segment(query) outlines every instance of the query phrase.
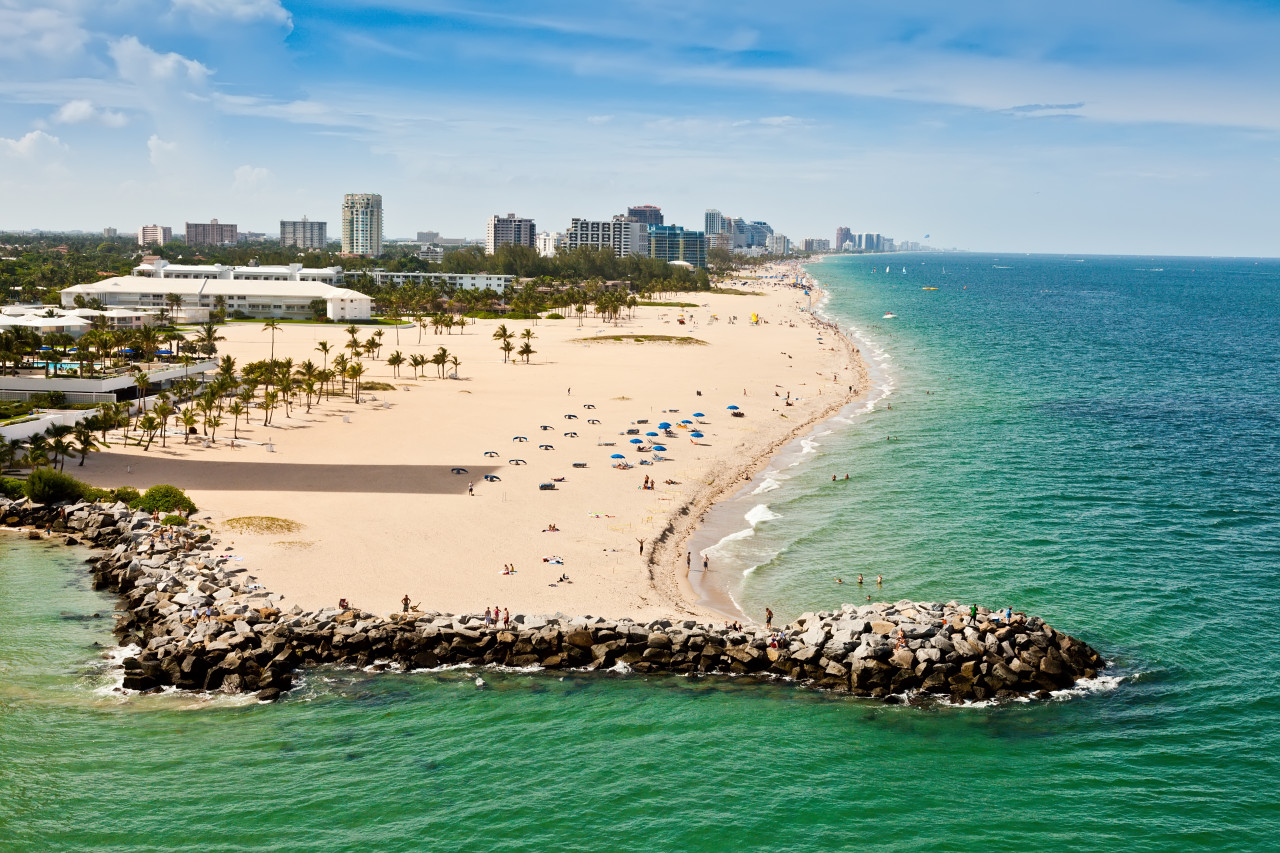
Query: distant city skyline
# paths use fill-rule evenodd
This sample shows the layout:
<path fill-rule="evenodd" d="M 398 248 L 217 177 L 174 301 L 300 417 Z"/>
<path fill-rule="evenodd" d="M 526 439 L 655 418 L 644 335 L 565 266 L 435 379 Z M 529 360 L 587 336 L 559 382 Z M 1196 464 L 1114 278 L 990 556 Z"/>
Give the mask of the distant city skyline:
<path fill-rule="evenodd" d="M 1272 207 L 1280 191 L 1280 52 L 1280 8 L 1267 4 L 1139 0 L 1121 7 L 1092 0 L 1067 5 L 902 3 L 834 10 L 824 2 L 785 6 L 741 0 L 727 17 L 722 6 L 696 0 L 661 6 L 662 14 L 572 0 L 534 9 L 510 0 L 467 4 L 432 0 L 302 3 L 291 0 L 137 0 L 126 5 L 67 0 L 41 6 L 0 0 L 6 43 L 0 50 L 0 198 L 0 228 L 133 232 L 142 226 L 216 217 L 247 232 L 270 232 L 302 210 L 337 229 L 343 196 L 355 189 L 384 195 L 388 239 L 427 229 L 479 238 L 493 211 L 521 211 L 552 231 L 564 230 L 574 216 L 603 220 L 640 203 L 661 206 L 665 223 L 699 230 L 708 207 L 761 218 L 782 234 L 831 239 L 838 224 L 945 247 L 1005 251 L 1280 255 Z"/>

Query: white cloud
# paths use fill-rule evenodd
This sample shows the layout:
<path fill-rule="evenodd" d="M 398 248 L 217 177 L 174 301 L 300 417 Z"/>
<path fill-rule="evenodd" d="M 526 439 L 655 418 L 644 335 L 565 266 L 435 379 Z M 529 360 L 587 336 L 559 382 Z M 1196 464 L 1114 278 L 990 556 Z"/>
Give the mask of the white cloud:
<path fill-rule="evenodd" d="M 106 109 L 98 109 L 89 99 L 76 99 L 65 103 L 53 116 L 53 122 L 64 124 L 73 124 L 89 122 L 97 122 L 109 127 L 122 127 L 129 121 L 124 114 Z"/>
<path fill-rule="evenodd" d="M 173 8 L 196 14 L 227 18 L 241 22 L 260 20 L 274 21 L 292 27 L 292 19 L 290 13 L 281 5 L 280 0 L 172 0 Z"/>
<path fill-rule="evenodd" d="M 126 80 L 139 84 L 182 82 L 201 84 L 212 74 L 212 70 L 201 63 L 174 52 L 162 54 L 144 45 L 135 36 L 127 36 L 112 43 L 109 48 L 109 52 L 117 67 L 120 76 Z"/>
<path fill-rule="evenodd" d="M 25 9 L 21 0 L 0 0 L 0 33 L 4 34 L 0 41 L 0 58 L 11 59 L 20 59 L 32 56 L 60 57 L 76 54 L 88 39 L 88 33 L 81 27 L 79 19 L 59 9 L 47 8 Z"/>
<path fill-rule="evenodd" d="M 163 165 L 177 152 L 178 148 L 177 144 L 163 140 L 158 136 L 153 134 L 148 138 L 147 145 L 149 152 L 149 159 L 152 165 L 158 166 Z"/>
<path fill-rule="evenodd" d="M 12 139 L 0 137 L 0 151 L 8 155 L 24 159 L 39 159 L 43 153 L 58 153 L 66 150 L 66 145 L 57 137 L 40 130 L 34 130 L 17 139 Z"/>
<path fill-rule="evenodd" d="M 262 189 L 271 176 L 271 172 L 265 168 L 243 165 L 234 170 L 234 176 L 233 189 L 237 191 L 254 191 Z"/>

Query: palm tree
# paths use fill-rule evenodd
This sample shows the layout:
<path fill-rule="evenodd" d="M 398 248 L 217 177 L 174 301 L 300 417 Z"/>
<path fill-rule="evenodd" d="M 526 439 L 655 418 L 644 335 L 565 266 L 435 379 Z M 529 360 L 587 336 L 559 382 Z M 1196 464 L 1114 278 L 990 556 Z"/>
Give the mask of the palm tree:
<path fill-rule="evenodd" d="M 579 328 L 582 328 L 582 319 L 586 309 L 586 304 L 579 303 L 574 306 L 574 309 L 578 317 Z"/>
<path fill-rule="evenodd" d="M 398 379 L 400 366 L 405 363 L 405 358 L 399 350 L 395 350 L 387 359 L 387 364 L 393 369 L 393 375 Z"/>
<path fill-rule="evenodd" d="M 206 416 L 205 421 L 205 425 L 209 430 L 210 440 L 216 442 L 216 431 L 223 423 L 223 419 L 215 414 L 211 416 Z"/>
<path fill-rule="evenodd" d="M 346 370 L 347 377 L 351 379 L 353 384 L 353 398 L 356 403 L 360 403 L 360 379 L 365 373 L 365 367 L 361 362 L 357 361 L 349 365 Z"/>
<path fill-rule="evenodd" d="M 14 466 L 18 460 L 24 444 L 22 440 L 17 438 L 6 441 L 0 439 L 0 471 Z"/>
<path fill-rule="evenodd" d="M 465 316 L 460 314 L 455 318 L 454 323 L 459 327 L 460 334 L 464 333 L 465 328 L 469 323 Z"/>
<path fill-rule="evenodd" d="M 504 362 L 505 364 L 508 360 L 515 347 L 510 340 L 504 340 L 500 348 L 504 355 Z"/>
<path fill-rule="evenodd" d="M 324 357 L 323 361 L 322 370 L 328 370 L 328 355 L 331 350 L 331 345 L 326 341 L 320 341 L 317 345 L 316 349 L 322 353 Z"/>
<path fill-rule="evenodd" d="M 181 410 L 179 417 L 183 427 L 184 441 L 184 445 L 189 443 L 189 438 L 191 431 L 196 425 L 198 421 L 195 411 L 189 406 Z"/>
<path fill-rule="evenodd" d="M 390 305 L 388 310 L 385 315 L 385 319 L 394 325 L 396 336 L 396 345 L 399 346 L 399 329 L 403 318 L 401 314 L 398 302 L 393 301 Z"/>
<path fill-rule="evenodd" d="M 507 361 L 508 355 L 511 351 L 512 347 L 508 347 L 509 342 L 514 336 L 503 323 L 493 332 L 492 339 L 501 341 L 500 348 L 504 354 L 504 363 Z"/>
<path fill-rule="evenodd" d="M 167 447 L 167 430 L 163 428 L 167 423 L 168 418 L 173 415 L 176 408 L 165 400 L 159 400 L 153 407 L 153 412 L 160 421 L 162 425 L 161 435 L 162 447 Z"/>
<path fill-rule="evenodd" d="M 140 370 L 134 375 L 134 382 L 138 392 L 138 398 L 140 403 L 139 418 L 146 412 L 146 393 L 149 387 L 149 376 L 144 372 Z"/>
<path fill-rule="evenodd" d="M 73 446 L 67 439 L 73 432 L 73 427 L 65 424 L 57 424 L 49 427 L 45 432 L 49 443 L 49 449 L 54 457 L 53 461 L 60 471 L 64 469 L 66 456 L 73 452 Z"/>
<path fill-rule="evenodd" d="M 200 329 L 193 342 L 200 353 L 206 356 L 217 355 L 217 343 L 225 340 L 225 337 L 218 334 L 216 324 L 210 321 L 200 325 Z"/>
<path fill-rule="evenodd" d="M 184 301 L 184 297 L 180 294 L 176 293 L 169 293 L 164 296 L 164 301 L 171 314 L 183 305 Z"/>
<path fill-rule="evenodd" d="M 278 395 L 276 391 L 272 390 L 264 391 L 262 402 L 258 406 L 264 410 L 264 418 L 263 425 L 266 426 L 270 419 L 271 414 L 278 403 Z"/>
<path fill-rule="evenodd" d="M 523 357 L 528 365 L 530 356 L 536 352 L 532 347 L 529 341 L 525 340 L 520 346 L 516 354 Z"/>
<path fill-rule="evenodd" d="M 274 339 L 276 331 L 282 327 L 277 320 L 273 319 L 264 323 L 263 330 L 271 330 L 271 339 L 270 360 L 274 360 Z"/>
<path fill-rule="evenodd" d="M 427 316 L 421 313 L 415 313 L 413 316 L 414 323 L 418 326 L 419 334 L 418 344 L 421 344 L 422 335 L 429 321 Z"/>
<path fill-rule="evenodd" d="M 409 359 L 409 363 L 414 369 L 414 373 L 415 379 L 420 378 L 420 371 L 428 362 L 426 356 L 420 353 L 415 353 L 410 355 Z"/>
<path fill-rule="evenodd" d="M 160 429 L 161 425 L 155 415 L 149 413 L 140 420 L 138 425 L 140 429 L 147 434 L 147 440 L 143 451 L 148 451 L 150 446 L 154 439 L 156 432 Z"/>
<path fill-rule="evenodd" d="M 449 353 L 444 347 L 440 347 L 435 354 L 431 358 L 429 362 L 437 366 L 439 378 L 444 378 L 444 366 L 447 362 L 449 357 Z"/>
<path fill-rule="evenodd" d="M 453 368 L 453 374 L 456 378 L 458 370 L 460 366 L 460 361 L 456 354 L 451 354 L 449 358 L 449 362 Z"/>
<path fill-rule="evenodd" d="M 74 427 L 73 434 L 77 445 L 76 450 L 79 460 L 78 467 L 83 467 L 89 453 L 101 448 L 95 437 L 93 431 L 85 421 L 81 421 Z"/>
<path fill-rule="evenodd" d="M 244 404 L 237 398 L 227 409 L 227 412 L 233 416 L 233 440 L 238 438 L 238 422 L 239 418 L 248 414 L 248 410 Z"/>

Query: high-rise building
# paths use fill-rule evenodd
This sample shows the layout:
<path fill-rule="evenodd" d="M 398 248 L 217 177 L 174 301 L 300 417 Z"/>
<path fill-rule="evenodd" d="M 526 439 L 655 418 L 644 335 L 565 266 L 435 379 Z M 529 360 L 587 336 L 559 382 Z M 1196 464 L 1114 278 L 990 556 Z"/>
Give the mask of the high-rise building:
<path fill-rule="evenodd" d="M 778 255 L 785 255 L 789 253 L 791 248 L 789 239 L 784 235 L 770 235 L 766 240 L 765 246 L 767 253 Z"/>
<path fill-rule="evenodd" d="M 154 244 L 164 245 L 172 240 L 172 228 L 168 226 L 150 225 L 145 225 L 138 230 L 137 237 L 137 241 L 140 246 L 146 246 Z"/>
<path fill-rule="evenodd" d="M 383 224 L 382 198 L 380 194 L 368 193 L 345 194 L 342 209 L 342 250 L 344 254 L 375 257 L 382 254 Z"/>
<path fill-rule="evenodd" d="M 299 221 L 280 220 L 280 241 L 283 246 L 294 246 L 299 248 L 321 250 L 325 248 L 327 243 L 327 222 L 311 222 L 305 216 Z"/>
<path fill-rule="evenodd" d="M 504 218 L 494 214 L 488 221 L 486 232 L 486 252 L 491 255 L 502 245 L 515 245 L 536 247 L 537 232 L 534 219 L 517 217 L 512 213 L 508 213 Z"/>
<path fill-rule="evenodd" d="M 849 227 L 841 226 L 836 229 L 835 245 L 838 251 L 844 251 L 846 242 L 850 242 L 853 235 Z"/>
<path fill-rule="evenodd" d="M 237 225 L 233 224 L 221 224 L 217 219 L 213 219 L 208 223 L 198 223 L 186 222 L 185 227 L 185 240 L 188 245 L 234 245 L 240 240 Z"/>
<path fill-rule="evenodd" d="M 862 248 L 864 252 L 881 252 L 883 249 L 883 239 L 881 234 L 865 233 L 862 238 Z"/>
<path fill-rule="evenodd" d="M 116 228 L 112 227 L 105 227 L 102 232 L 104 238 L 114 238 L 118 236 L 118 232 Z"/>
<path fill-rule="evenodd" d="M 830 241 L 826 239 L 812 238 L 805 238 L 803 242 L 803 250 L 806 252 L 825 252 L 830 251 Z"/>
<path fill-rule="evenodd" d="M 537 235 L 535 242 L 535 247 L 540 255 L 544 257 L 554 257 L 559 248 L 565 244 L 565 235 L 560 232 L 543 232 Z"/>
<path fill-rule="evenodd" d="M 742 230 L 746 247 L 764 247 L 768 236 L 773 235 L 773 229 L 766 222 L 760 221 L 742 222 Z"/>
<path fill-rule="evenodd" d="M 573 218 L 569 228 L 565 235 L 565 245 L 570 251 L 584 246 L 597 248 L 604 247 L 611 248 L 617 257 L 624 257 L 630 255 L 648 255 L 648 228 L 641 223 L 629 220 L 626 216 L 616 216 L 610 221 L 596 221 Z"/>
<path fill-rule="evenodd" d="M 706 209 L 704 216 L 704 230 L 708 237 L 711 235 L 725 233 L 725 219 L 719 210 L 713 209 Z"/>
<path fill-rule="evenodd" d="M 657 224 L 648 227 L 649 249 L 648 253 L 650 257 L 668 261 L 684 261 L 695 267 L 706 267 L 706 234 L 701 231 L 687 231 L 681 227 Z"/>
<path fill-rule="evenodd" d="M 663 225 L 664 219 L 661 208 L 653 205 L 639 205 L 628 207 L 626 215 L 638 222 L 645 224 L 646 226 Z"/>

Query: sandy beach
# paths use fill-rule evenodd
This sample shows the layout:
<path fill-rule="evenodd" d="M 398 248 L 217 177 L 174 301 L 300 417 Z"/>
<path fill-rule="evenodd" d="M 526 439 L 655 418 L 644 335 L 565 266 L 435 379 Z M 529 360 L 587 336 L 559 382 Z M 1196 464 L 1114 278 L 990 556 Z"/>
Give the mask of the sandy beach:
<path fill-rule="evenodd" d="M 396 391 L 366 391 L 361 404 L 342 396 L 277 414 L 268 428 L 257 409 L 232 448 L 230 417 L 212 445 L 174 435 L 147 451 L 114 443 L 74 472 L 96 485 L 140 487 L 167 481 L 187 490 L 231 553 L 267 587 L 306 609 L 333 605 L 341 598 L 378 613 L 397 609 L 405 593 L 421 608 L 459 612 L 498 606 L 517 612 L 653 617 L 683 615 L 723 619 L 732 603 L 698 606 L 687 582 L 685 543 L 705 511 L 759 469 L 778 448 L 852 399 L 850 389 L 866 389 L 865 367 L 851 346 L 804 311 L 810 299 L 794 287 L 748 281 L 758 295 L 686 294 L 671 299 L 698 303 L 696 308 L 641 306 L 615 324 L 593 318 L 506 322 L 510 331 L 534 330 L 532 363 L 505 363 L 492 333 L 500 321 L 476 321 L 451 335 L 385 326 L 381 356 L 365 360 L 368 380 L 394 383 Z M 323 362 L 317 344 L 328 340 L 336 354 L 347 337 L 340 325 L 285 324 L 275 335 L 275 357 Z M 220 354 L 231 354 L 239 364 L 268 357 L 272 340 L 259 321 L 221 326 Z M 385 361 L 392 351 L 431 354 L 442 346 L 461 360 L 456 378 L 439 378 L 433 365 L 417 380 L 407 364 L 396 378 Z M 298 523 L 296 533 L 248 534 L 224 528 L 228 518 L 265 515 Z M 688 336 L 696 342 L 635 342 L 634 335 Z M 666 451 L 636 452 L 657 441 Z M 614 453 L 634 467 L 618 470 Z M 672 423 L 672 438 L 658 424 Z"/>

